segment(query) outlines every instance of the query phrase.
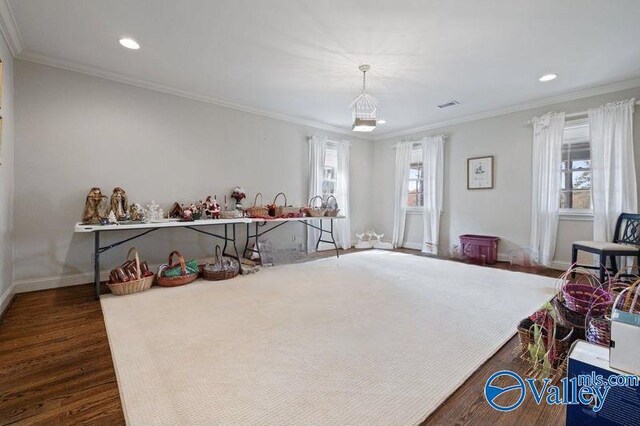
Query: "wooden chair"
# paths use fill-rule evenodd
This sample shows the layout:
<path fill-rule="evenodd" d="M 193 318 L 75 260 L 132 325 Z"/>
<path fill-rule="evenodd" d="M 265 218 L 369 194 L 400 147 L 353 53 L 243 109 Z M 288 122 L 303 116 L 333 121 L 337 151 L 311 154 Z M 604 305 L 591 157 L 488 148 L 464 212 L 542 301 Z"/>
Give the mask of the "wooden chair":
<path fill-rule="evenodd" d="M 615 229 L 613 242 L 585 241 L 578 241 L 573 243 L 572 248 L 572 264 L 576 264 L 577 261 L 578 251 L 585 251 L 599 256 L 599 261 L 600 265 L 598 267 L 582 265 L 577 266 L 592 269 L 599 269 L 600 281 L 604 283 L 607 268 L 614 276 L 618 271 L 617 262 L 616 257 L 637 257 L 640 264 L 640 214 L 622 213 L 617 220 Z M 608 269 L 606 265 L 608 257 L 612 266 Z"/>

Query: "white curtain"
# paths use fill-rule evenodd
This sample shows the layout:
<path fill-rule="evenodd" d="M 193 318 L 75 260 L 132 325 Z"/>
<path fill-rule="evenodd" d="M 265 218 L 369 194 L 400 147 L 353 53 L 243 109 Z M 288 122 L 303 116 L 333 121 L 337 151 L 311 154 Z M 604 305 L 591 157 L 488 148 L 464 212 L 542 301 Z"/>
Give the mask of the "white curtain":
<path fill-rule="evenodd" d="M 339 209 L 339 215 L 346 218 L 334 221 L 334 237 L 338 246 L 343 249 L 347 249 L 351 247 L 350 209 L 349 176 L 349 166 L 350 144 L 348 141 L 341 141 L 336 143 L 337 157 L 337 171 L 336 175 L 337 179 L 335 194 Z"/>
<path fill-rule="evenodd" d="M 548 113 L 540 117 L 536 117 L 532 120 L 533 126 L 532 194 L 531 231 L 531 251 L 533 260 L 545 266 L 551 266 L 555 252 L 556 238 L 560 203 L 562 147 L 565 121 L 565 113 Z"/>
<path fill-rule="evenodd" d="M 590 109 L 588 113 L 590 130 L 593 207 L 594 213 L 594 241 L 612 241 L 615 224 L 620 213 L 636 213 L 638 208 L 637 197 L 637 187 L 633 147 L 633 117 L 635 98 L 624 101 L 608 104 L 596 109 Z"/>
<path fill-rule="evenodd" d="M 395 185 L 394 221 L 392 243 L 395 248 L 401 247 L 403 242 L 406 216 L 406 202 L 408 194 L 408 184 L 411 155 L 413 147 L 413 142 L 402 142 L 396 145 Z"/>
<path fill-rule="evenodd" d="M 423 243 L 422 252 L 437 255 L 439 244 L 439 229 L 443 200 L 444 174 L 444 135 L 439 135 L 425 138 L 422 143 L 423 160 L 424 192 L 423 233 Z"/>
<path fill-rule="evenodd" d="M 327 142 L 326 139 L 321 139 L 312 135 L 309 139 L 309 199 L 317 195 L 323 195 L 322 187 L 324 175 L 324 168 Z M 317 242 L 320 236 L 320 232 L 307 226 L 307 252 L 315 252 Z M 319 221 L 313 221 L 309 223 L 319 226 Z"/>

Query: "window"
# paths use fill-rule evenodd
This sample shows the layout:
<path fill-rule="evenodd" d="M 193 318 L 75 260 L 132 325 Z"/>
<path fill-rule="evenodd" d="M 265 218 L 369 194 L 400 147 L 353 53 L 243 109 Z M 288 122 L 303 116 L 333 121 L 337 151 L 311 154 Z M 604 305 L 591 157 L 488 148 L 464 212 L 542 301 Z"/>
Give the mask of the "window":
<path fill-rule="evenodd" d="M 424 170 L 422 146 L 418 145 L 413 147 L 409 171 L 408 190 L 407 207 L 420 208 L 424 206 Z"/>
<path fill-rule="evenodd" d="M 325 201 L 331 194 L 335 196 L 337 183 L 337 170 L 338 166 L 337 157 L 337 147 L 334 145 L 328 145 L 326 149 L 324 166 L 324 170 L 322 186 L 322 196 Z"/>
<path fill-rule="evenodd" d="M 567 123 L 565 127 L 562 151 L 561 174 L 561 185 L 560 206 L 561 212 L 570 213 L 592 213 L 591 180 L 591 158 L 588 121 L 584 120 L 574 120 Z"/>

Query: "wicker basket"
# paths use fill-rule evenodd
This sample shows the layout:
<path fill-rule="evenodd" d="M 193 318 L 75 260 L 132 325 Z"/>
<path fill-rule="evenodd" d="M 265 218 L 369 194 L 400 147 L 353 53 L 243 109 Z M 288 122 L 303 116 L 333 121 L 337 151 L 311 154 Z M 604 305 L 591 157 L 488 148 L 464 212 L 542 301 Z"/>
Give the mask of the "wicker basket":
<path fill-rule="evenodd" d="M 607 303 L 612 303 L 613 299 L 611 295 L 606 289 L 606 283 L 601 283 L 595 275 L 589 270 L 572 265 L 569 269 L 560 276 L 558 280 L 558 284 L 559 296 L 568 309 L 579 314 L 586 315 L 590 312 L 593 317 L 602 317 L 605 313 Z M 609 275 L 607 283 L 611 282 L 611 278 Z M 579 274 L 578 277 L 572 278 L 574 274 Z"/>
<path fill-rule="evenodd" d="M 194 281 L 198 278 L 198 273 L 187 273 L 184 257 L 177 251 L 173 251 L 169 256 L 168 265 L 161 266 L 158 272 L 157 281 L 158 285 L 166 287 L 174 287 L 188 284 Z M 181 275 L 176 277 L 168 277 L 162 276 L 162 272 L 166 269 L 170 269 L 175 267 L 180 265 L 181 271 Z M 173 262 L 174 255 L 176 256 L 177 262 Z"/>
<path fill-rule="evenodd" d="M 575 338 L 573 328 L 554 323 L 555 328 L 553 344 L 555 353 L 554 358 L 554 368 L 557 368 L 558 365 L 568 352 Z M 517 328 L 522 354 L 527 356 L 529 344 L 533 343 L 533 332 L 532 330 L 534 323 L 531 319 L 527 317 L 520 322 Z M 546 342 L 547 330 L 543 328 L 542 333 Z"/>
<path fill-rule="evenodd" d="M 151 288 L 155 277 L 155 274 L 142 278 L 142 272 L 141 272 L 139 256 L 136 248 L 132 246 L 127 255 L 127 259 L 128 261 L 132 253 L 134 254 L 135 265 L 136 269 L 136 280 L 131 280 L 127 282 L 117 283 L 112 283 L 108 282 L 107 285 L 111 292 L 116 295 L 123 295 L 136 293 L 145 291 Z"/>
<path fill-rule="evenodd" d="M 606 311 L 606 305 L 612 303 L 612 295 L 602 288 L 598 287 L 593 287 L 587 284 L 583 284 L 568 282 L 563 285 L 562 291 L 562 295 L 566 305 L 571 310 L 585 315 L 590 312 L 595 316 L 603 316 Z"/>
<path fill-rule="evenodd" d="M 287 199 L 284 193 L 281 192 L 276 195 L 274 199 L 273 204 L 267 206 L 268 208 L 268 213 L 269 217 L 274 218 L 281 218 L 302 217 L 302 208 L 299 207 L 287 206 Z M 280 195 L 284 198 L 284 205 L 277 205 L 277 200 Z"/>
<path fill-rule="evenodd" d="M 315 196 L 309 200 L 309 206 L 303 209 L 305 213 L 308 217 L 324 217 L 327 210 L 321 196 Z M 320 199 L 320 206 L 315 206 L 314 203 L 316 199 Z"/>
<path fill-rule="evenodd" d="M 220 219 L 232 219 L 241 218 L 242 216 L 242 212 L 238 210 L 225 210 L 220 212 Z"/>
<path fill-rule="evenodd" d="M 248 217 L 255 218 L 269 218 L 269 211 L 268 207 L 262 205 L 262 199 L 263 195 L 259 191 L 255 197 L 253 206 L 246 209 L 245 211 Z M 257 203 L 258 196 L 260 196 L 261 202 L 258 207 Z"/>
<path fill-rule="evenodd" d="M 325 216 L 330 217 L 336 217 L 338 214 L 340 210 L 338 207 L 337 199 L 332 195 L 330 195 L 327 199 L 325 203 L 326 210 L 325 215 Z M 333 202 L 330 201 L 333 200 Z"/>
<path fill-rule="evenodd" d="M 619 282 L 615 285 L 610 285 L 609 288 L 615 296 L 615 302 L 606 304 L 607 314 L 603 317 L 592 317 L 587 314 L 586 340 L 592 343 L 607 347 L 610 347 L 611 337 L 611 309 L 615 306 L 616 309 L 632 312 L 640 313 L 640 298 L 633 301 L 633 295 L 637 290 L 640 284 L 640 280 L 637 280 L 625 287 Z M 627 293 L 623 299 L 624 293 Z"/>
<path fill-rule="evenodd" d="M 214 264 L 207 264 L 202 270 L 202 275 L 205 280 L 214 281 L 230 279 L 236 277 L 240 271 L 240 267 L 239 263 L 236 259 L 225 256 L 222 254 L 220 246 L 216 244 L 215 251 Z"/>
<path fill-rule="evenodd" d="M 608 347 L 610 346 L 611 332 L 611 320 L 605 317 L 603 318 L 591 318 L 585 331 L 585 340 L 591 343 L 597 344 L 603 346 Z"/>
<path fill-rule="evenodd" d="M 558 320 L 561 325 L 575 329 L 574 330 L 575 338 L 581 339 L 585 339 L 585 333 L 586 315 L 570 310 L 564 303 L 561 292 L 557 297 L 553 299 L 552 303 L 558 315 Z"/>

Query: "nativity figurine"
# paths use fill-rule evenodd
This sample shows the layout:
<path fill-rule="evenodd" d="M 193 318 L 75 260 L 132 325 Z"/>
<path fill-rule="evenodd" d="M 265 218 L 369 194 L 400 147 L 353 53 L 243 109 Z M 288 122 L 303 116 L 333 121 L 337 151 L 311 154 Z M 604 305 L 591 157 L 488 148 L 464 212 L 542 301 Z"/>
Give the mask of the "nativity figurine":
<path fill-rule="evenodd" d="M 121 187 L 115 187 L 110 199 L 110 209 L 114 214 L 117 220 L 120 221 L 126 220 L 128 215 L 128 201 L 126 193 Z"/>
<path fill-rule="evenodd" d="M 103 195 L 100 188 L 94 187 L 88 193 L 83 214 L 83 224 L 97 224 L 108 217 L 108 209 L 107 196 Z"/>

